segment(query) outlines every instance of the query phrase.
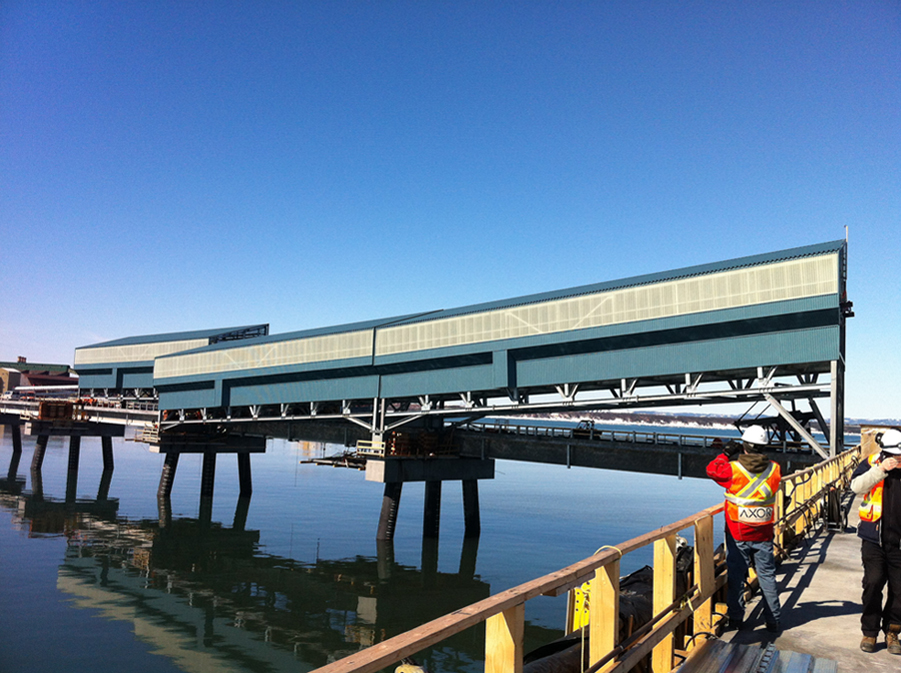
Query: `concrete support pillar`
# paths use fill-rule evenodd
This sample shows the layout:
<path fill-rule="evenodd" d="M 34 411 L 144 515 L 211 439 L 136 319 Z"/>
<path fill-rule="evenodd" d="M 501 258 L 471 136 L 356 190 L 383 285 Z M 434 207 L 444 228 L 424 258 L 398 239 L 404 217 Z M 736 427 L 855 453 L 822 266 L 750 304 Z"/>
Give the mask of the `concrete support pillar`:
<path fill-rule="evenodd" d="M 103 436 L 101 438 L 103 465 L 103 469 L 105 473 L 108 469 L 111 472 L 114 468 L 114 462 L 112 446 L 112 437 Z"/>
<path fill-rule="evenodd" d="M 81 436 L 71 436 L 70 439 L 68 461 L 66 495 L 66 502 L 74 502 L 77 495 L 78 467 L 79 468 Z"/>
<path fill-rule="evenodd" d="M 213 498 L 215 475 L 217 453 L 208 451 L 203 454 L 201 481 L 201 498 Z"/>
<path fill-rule="evenodd" d="M 462 484 L 465 530 L 464 534 L 465 538 L 480 537 L 480 515 L 478 491 L 478 480 L 463 480 Z"/>
<path fill-rule="evenodd" d="M 393 540 L 397 516 L 403 483 L 400 482 L 385 483 L 383 501 L 380 516 L 377 536 L 377 540 Z"/>
<path fill-rule="evenodd" d="M 166 453 L 165 457 L 158 489 L 158 498 L 170 499 L 170 497 L 180 455 L 179 453 Z"/>
<path fill-rule="evenodd" d="M 240 489 L 240 497 L 249 499 L 252 494 L 251 463 L 249 453 L 238 453 L 237 456 L 239 479 Z"/>
<path fill-rule="evenodd" d="M 423 525 L 423 539 L 439 539 L 441 496 L 442 482 L 438 481 L 425 481 L 425 495 Z"/>
<path fill-rule="evenodd" d="M 39 435 L 37 438 L 31 466 L 32 472 L 41 470 L 49 439 L 49 435 Z"/>

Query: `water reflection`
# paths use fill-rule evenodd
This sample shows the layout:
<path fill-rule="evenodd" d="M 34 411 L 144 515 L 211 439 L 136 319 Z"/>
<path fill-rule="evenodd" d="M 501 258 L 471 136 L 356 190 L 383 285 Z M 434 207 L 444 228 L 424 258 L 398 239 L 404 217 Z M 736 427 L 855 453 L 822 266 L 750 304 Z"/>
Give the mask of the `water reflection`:
<path fill-rule="evenodd" d="M 425 540 L 422 569 L 397 564 L 392 542 L 379 542 L 376 557 L 359 556 L 349 559 L 320 559 L 309 565 L 258 551 L 260 531 L 244 529 L 251 499 L 240 498 L 232 527 L 204 518 L 173 517 L 167 500 L 160 501 L 160 516 L 154 520 L 128 521 L 117 517 L 118 499 L 65 501 L 22 491 L 23 479 L 4 480 L 0 503 L 33 534 L 64 534 L 67 540 L 65 557 L 58 571 L 57 588 L 74 599 L 76 606 L 98 611 L 103 617 L 131 622 L 136 635 L 187 671 L 223 670 L 252 671 L 310 670 L 488 596 L 491 587 L 474 575 L 478 539 L 464 541 L 457 574 L 437 571 L 437 541 Z M 484 639 L 480 629 L 473 629 L 442 645 L 443 652 L 462 665 L 443 670 L 460 670 L 483 657 Z"/>

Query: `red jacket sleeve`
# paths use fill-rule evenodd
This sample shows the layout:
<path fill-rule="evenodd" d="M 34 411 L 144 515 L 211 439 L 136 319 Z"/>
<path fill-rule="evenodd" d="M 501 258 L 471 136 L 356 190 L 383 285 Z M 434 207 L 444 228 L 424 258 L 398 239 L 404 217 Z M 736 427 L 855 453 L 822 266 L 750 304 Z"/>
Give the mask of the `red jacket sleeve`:
<path fill-rule="evenodd" d="M 720 453 L 709 463 L 706 469 L 707 475 L 717 483 L 722 486 L 727 488 L 731 482 L 733 474 L 729 459 L 724 453 Z"/>

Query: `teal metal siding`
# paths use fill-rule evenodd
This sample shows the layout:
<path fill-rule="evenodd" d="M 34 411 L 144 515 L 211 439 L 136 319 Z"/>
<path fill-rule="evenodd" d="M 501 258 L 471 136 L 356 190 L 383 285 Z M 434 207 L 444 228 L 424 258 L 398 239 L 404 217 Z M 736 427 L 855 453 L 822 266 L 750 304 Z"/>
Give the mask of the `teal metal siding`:
<path fill-rule="evenodd" d="M 808 330 L 781 332 L 760 335 L 631 348 L 605 352 L 519 361 L 515 364 L 517 384 L 524 387 L 553 385 L 563 382 L 617 381 L 623 378 L 630 378 L 679 375 L 687 372 L 724 371 L 784 364 L 827 362 L 838 358 L 838 326 L 831 326 Z"/>

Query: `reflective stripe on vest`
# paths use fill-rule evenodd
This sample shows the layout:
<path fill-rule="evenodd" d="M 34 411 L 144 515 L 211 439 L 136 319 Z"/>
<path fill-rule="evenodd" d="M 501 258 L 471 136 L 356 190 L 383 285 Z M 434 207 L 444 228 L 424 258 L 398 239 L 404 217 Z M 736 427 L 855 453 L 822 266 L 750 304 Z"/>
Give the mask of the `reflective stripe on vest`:
<path fill-rule="evenodd" d="M 756 475 L 751 473 L 736 461 L 731 463 L 733 470 L 733 480 L 732 484 L 725 494 L 727 513 L 731 520 L 750 525 L 761 525 L 772 524 L 775 519 L 775 488 L 770 482 L 775 475 L 778 466 L 771 461 L 766 470 Z"/>
<path fill-rule="evenodd" d="M 884 481 L 880 480 L 864 497 L 859 508 L 859 516 L 862 521 L 871 522 L 876 522 L 881 518 L 882 510 L 882 498 Z M 878 464 L 878 454 L 874 454 L 868 458 L 868 462 L 871 467 Z"/>

